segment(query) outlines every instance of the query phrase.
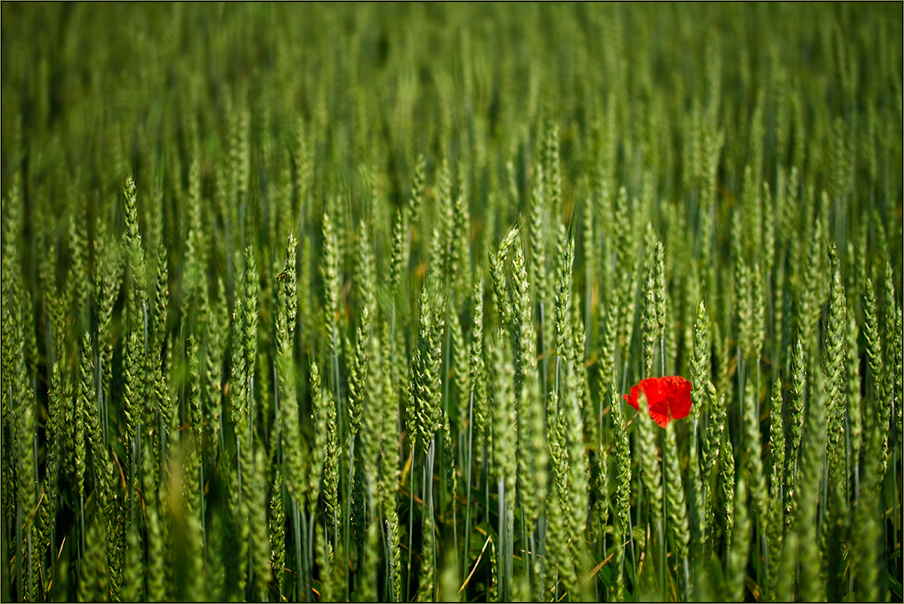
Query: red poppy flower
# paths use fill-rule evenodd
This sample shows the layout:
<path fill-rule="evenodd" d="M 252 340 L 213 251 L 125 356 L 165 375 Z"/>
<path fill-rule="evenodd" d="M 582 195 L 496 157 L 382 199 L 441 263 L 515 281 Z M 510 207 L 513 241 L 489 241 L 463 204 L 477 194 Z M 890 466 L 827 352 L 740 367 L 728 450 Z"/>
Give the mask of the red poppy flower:
<path fill-rule="evenodd" d="M 672 419 L 680 419 L 685 417 L 689 414 L 692 403 L 690 394 L 692 389 L 691 382 L 679 376 L 665 376 L 660 378 L 648 378 L 643 380 L 637 385 L 632 387 L 630 396 L 624 395 L 625 400 L 633 407 L 640 412 L 639 397 L 642 392 L 646 397 L 650 414 L 653 420 L 664 429 Z"/>

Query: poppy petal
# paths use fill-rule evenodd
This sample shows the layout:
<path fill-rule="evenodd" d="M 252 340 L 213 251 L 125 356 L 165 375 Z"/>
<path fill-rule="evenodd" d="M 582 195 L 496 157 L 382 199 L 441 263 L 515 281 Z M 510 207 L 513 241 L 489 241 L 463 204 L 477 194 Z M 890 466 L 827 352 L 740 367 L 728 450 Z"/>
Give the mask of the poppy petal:
<path fill-rule="evenodd" d="M 663 382 L 658 378 L 648 378 L 641 381 L 640 386 L 647 399 L 647 404 L 652 417 L 654 413 L 662 416 L 669 417 L 668 394 L 668 390 Z"/>
<path fill-rule="evenodd" d="M 628 395 L 624 395 L 625 400 L 636 410 L 640 411 L 639 403 L 640 389 L 637 385 L 632 387 L 630 396 Z"/>
<path fill-rule="evenodd" d="M 691 396 L 692 385 L 684 378 L 677 376 L 667 376 L 661 379 L 666 383 L 669 392 L 670 410 L 670 416 L 674 419 L 680 419 L 686 417 L 689 413 L 692 405 Z"/>
<path fill-rule="evenodd" d="M 691 395 L 692 385 L 685 378 L 678 376 L 665 376 L 660 378 L 647 378 L 631 388 L 631 395 L 624 395 L 625 400 L 635 409 L 640 411 L 639 400 L 641 393 L 647 398 L 647 409 L 652 419 L 664 429 L 672 419 L 680 419 L 685 417 L 689 414 L 692 404 Z"/>
<path fill-rule="evenodd" d="M 632 396 L 626 394 L 624 395 L 623 396 L 624 400 L 630 404 L 630 405 L 636 409 L 637 409 L 637 405 Z"/>
<path fill-rule="evenodd" d="M 666 428 L 668 424 L 672 419 L 665 415 L 651 411 L 650 415 L 653 420 L 661 427 Z"/>
<path fill-rule="evenodd" d="M 664 383 L 662 378 L 649 378 L 642 380 L 639 384 L 647 398 L 648 403 L 651 408 L 660 404 L 666 401 L 669 395 L 669 391 L 666 383 Z"/>

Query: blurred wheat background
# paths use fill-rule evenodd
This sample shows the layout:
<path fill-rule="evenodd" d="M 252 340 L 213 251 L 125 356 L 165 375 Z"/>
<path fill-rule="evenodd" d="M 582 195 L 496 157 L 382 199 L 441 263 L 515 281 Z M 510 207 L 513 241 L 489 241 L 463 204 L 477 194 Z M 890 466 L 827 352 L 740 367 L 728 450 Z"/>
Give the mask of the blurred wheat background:
<path fill-rule="evenodd" d="M 2 88 L 2 468 L 0 596 L 16 601 L 678 601 L 902 601 L 902 8 L 900 4 L 627 5 L 499 4 L 2 4 Z M 622 399 L 641 378 L 679 374 L 693 383 L 691 414 L 662 428 Z"/>

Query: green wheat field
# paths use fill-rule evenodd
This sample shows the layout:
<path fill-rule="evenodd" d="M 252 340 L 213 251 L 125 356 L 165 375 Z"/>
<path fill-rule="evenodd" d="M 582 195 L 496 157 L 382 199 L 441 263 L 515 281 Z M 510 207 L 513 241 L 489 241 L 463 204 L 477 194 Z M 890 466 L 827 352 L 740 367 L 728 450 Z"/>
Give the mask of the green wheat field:
<path fill-rule="evenodd" d="M 0 594 L 5 601 L 394 601 L 902 601 L 902 589 L 902 5 L 218 4 L 4 4 L 0 47 L 2 94 L 2 466 Z M 693 384 L 691 414 L 662 428 L 623 399 L 643 378 L 681 375 Z"/>

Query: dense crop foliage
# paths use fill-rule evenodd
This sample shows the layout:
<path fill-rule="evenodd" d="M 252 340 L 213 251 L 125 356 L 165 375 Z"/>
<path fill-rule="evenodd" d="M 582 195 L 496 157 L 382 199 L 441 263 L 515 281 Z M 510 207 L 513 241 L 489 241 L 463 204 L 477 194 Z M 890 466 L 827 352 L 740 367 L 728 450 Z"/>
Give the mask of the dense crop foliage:
<path fill-rule="evenodd" d="M 2 598 L 18 600 L 419 600 L 900 600 L 902 596 L 902 38 L 900 5 L 578 5 L 28 5 L 2 4 L 2 564 Z M 661 429 L 640 397 L 637 412 L 622 399 L 644 377 L 681 375 L 693 384 L 691 412 Z"/>

